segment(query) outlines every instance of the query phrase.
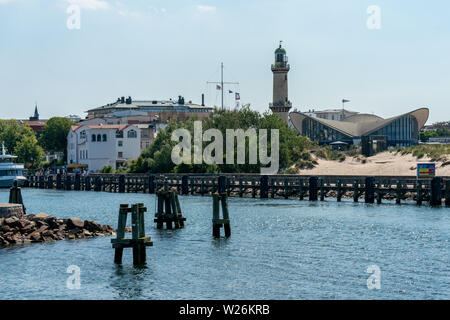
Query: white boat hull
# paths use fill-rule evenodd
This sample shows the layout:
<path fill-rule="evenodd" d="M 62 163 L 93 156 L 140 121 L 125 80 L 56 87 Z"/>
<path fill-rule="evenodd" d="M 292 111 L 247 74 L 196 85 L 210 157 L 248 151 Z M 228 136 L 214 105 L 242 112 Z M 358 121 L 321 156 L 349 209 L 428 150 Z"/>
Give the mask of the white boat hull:
<path fill-rule="evenodd" d="M 13 186 L 15 180 L 19 181 L 18 182 L 18 186 L 22 186 L 27 179 L 23 176 L 2 176 L 4 177 L 0 177 L 0 188 L 9 188 Z"/>

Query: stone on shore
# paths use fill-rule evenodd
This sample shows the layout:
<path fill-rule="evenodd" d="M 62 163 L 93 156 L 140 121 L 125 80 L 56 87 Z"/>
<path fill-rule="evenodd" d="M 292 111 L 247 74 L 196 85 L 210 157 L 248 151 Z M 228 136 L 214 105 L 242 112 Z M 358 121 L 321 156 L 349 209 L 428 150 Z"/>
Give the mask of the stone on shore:
<path fill-rule="evenodd" d="M 44 242 L 67 239 L 76 239 L 89 238 L 99 236 L 111 235 L 116 232 L 110 225 L 102 225 L 97 222 L 89 220 L 84 221 L 80 218 L 74 217 L 67 219 L 60 219 L 45 213 L 37 213 L 39 214 L 18 215 L 12 215 L 0 218 L 0 247 L 6 246 L 14 244 L 19 244 L 33 242 Z"/>

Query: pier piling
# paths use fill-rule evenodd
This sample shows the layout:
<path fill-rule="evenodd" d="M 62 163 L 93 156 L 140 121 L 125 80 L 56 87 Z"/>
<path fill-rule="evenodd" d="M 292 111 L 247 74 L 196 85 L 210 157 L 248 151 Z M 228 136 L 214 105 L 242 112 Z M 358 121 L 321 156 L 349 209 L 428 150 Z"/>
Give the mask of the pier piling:
<path fill-rule="evenodd" d="M 318 177 L 310 177 L 309 180 L 309 200 L 312 201 L 317 201 L 318 199 Z"/>
<path fill-rule="evenodd" d="M 228 197 L 226 193 L 218 194 L 220 193 L 215 193 L 212 195 L 213 201 L 213 217 L 212 221 L 213 227 L 213 238 L 220 238 L 220 230 L 223 225 L 224 229 L 225 237 L 231 237 L 231 232 L 229 214 L 227 201 Z M 220 206 L 222 209 L 222 219 L 220 219 Z"/>
<path fill-rule="evenodd" d="M 112 246 L 115 250 L 114 262 L 117 264 L 122 264 L 123 249 L 129 247 L 133 248 L 133 265 L 143 265 L 146 261 L 146 246 L 152 246 L 151 238 L 145 236 L 144 214 L 147 210 L 142 203 L 135 204 L 130 208 L 128 204 L 120 204 L 117 233 L 117 238 L 111 240 Z M 132 239 L 125 239 L 125 230 L 128 212 L 131 212 L 132 232 Z"/>
<path fill-rule="evenodd" d="M 445 205 L 448 207 L 450 207 L 450 179 L 447 179 L 445 182 Z"/>
<path fill-rule="evenodd" d="M 164 191 L 166 190 L 156 192 L 157 200 L 157 209 L 154 220 L 157 224 L 157 229 L 162 229 L 165 222 L 167 229 L 172 229 L 172 222 L 176 230 L 177 229 L 185 227 L 184 226 L 185 217 L 183 217 L 178 195 L 176 191 Z"/>
<path fill-rule="evenodd" d="M 268 182 L 269 182 L 268 176 L 266 175 L 262 175 L 260 179 L 260 198 L 264 199 L 268 198 L 269 186 Z"/>
<path fill-rule="evenodd" d="M 442 204 L 442 196 L 441 192 L 442 178 L 438 177 L 434 177 L 431 181 L 430 190 L 431 194 L 430 195 L 430 205 L 433 206 L 441 206 Z"/>
<path fill-rule="evenodd" d="M 365 182 L 365 203 L 374 203 L 375 197 L 374 193 L 375 191 L 375 187 L 374 182 L 375 178 L 373 177 L 366 177 Z"/>

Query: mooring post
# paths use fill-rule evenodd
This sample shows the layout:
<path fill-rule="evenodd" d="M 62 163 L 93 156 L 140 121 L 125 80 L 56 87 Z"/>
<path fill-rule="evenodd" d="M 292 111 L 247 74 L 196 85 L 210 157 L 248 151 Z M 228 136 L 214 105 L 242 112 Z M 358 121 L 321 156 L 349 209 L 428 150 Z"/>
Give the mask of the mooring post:
<path fill-rule="evenodd" d="M 397 180 L 396 185 L 396 204 L 401 204 L 402 192 L 402 185 L 400 181 L 401 180 Z"/>
<path fill-rule="evenodd" d="M 375 178 L 373 177 L 366 177 L 365 180 L 365 203 L 374 203 L 375 198 L 374 193 L 374 182 Z"/>
<path fill-rule="evenodd" d="M 117 240 L 121 240 L 125 238 L 125 230 L 127 217 L 127 213 L 131 210 L 130 209 L 128 204 L 120 204 L 117 233 Z M 120 246 L 115 248 L 115 254 L 114 261 L 117 265 L 122 263 L 123 250 L 123 246 Z"/>
<path fill-rule="evenodd" d="M 118 192 L 121 193 L 125 193 L 125 175 L 120 175 L 118 181 Z"/>
<path fill-rule="evenodd" d="M 445 182 L 445 204 L 446 206 L 450 206 L 450 179 L 447 179 Z"/>
<path fill-rule="evenodd" d="M 337 202 L 341 202 L 342 196 L 342 183 L 340 179 L 338 179 L 337 182 Z"/>
<path fill-rule="evenodd" d="M 154 194 L 155 192 L 155 179 L 154 175 L 150 175 L 148 178 L 148 182 L 149 192 L 150 194 Z"/>
<path fill-rule="evenodd" d="M 422 205 L 423 199 L 422 181 L 418 179 L 416 181 L 416 201 L 417 205 Z"/>
<path fill-rule="evenodd" d="M 353 198 L 354 202 L 358 202 L 359 198 L 359 184 L 358 180 L 355 179 L 353 182 Z"/>
<path fill-rule="evenodd" d="M 300 200 L 304 200 L 304 180 L 301 178 L 300 177 L 298 184 L 299 182 L 299 198 Z"/>
<path fill-rule="evenodd" d="M 219 176 L 218 181 L 218 193 L 221 194 L 226 192 L 226 177 L 224 176 Z"/>
<path fill-rule="evenodd" d="M 157 224 L 157 229 L 162 229 L 165 222 L 167 229 L 172 229 L 172 223 L 174 223 L 175 229 L 182 228 L 184 227 L 184 222 L 187 219 L 183 217 L 179 200 L 178 195 L 176 191 L 156 191 L 157 201 L 157 209 L 154 220 Z"/>
<path fill-rule="evenodd" d="M 381 204 L 382 202 L 382 196 L 383 196 L 382 192 L 381 188 L 382 190 L 382 184 L 381 179 L 378 179 L 377 184 L 377 204 Z"/>
<path fill-rule="evenodd" d="M 309 180 L 309 200 L 312 201 L 317 201 L 318 199 L 318 177 L 310 177 Z"/>
<path fill-rule="evenodd" d="M 47 189 L 53 189 L 53 176 L 51 175 L 50 174 L 47 178 Z"/>
<path fill-rule="evenodd" d="M 219 209 L 220 211 L 219 204 L 219 196 L 218 194 L 214 194 L 212 195 L 213 201 L 213 237 L 215 238 L 219 238 L 220 236 L 220 228 L 222 226 L 217 223 L 215 222 L 219 220 Z"/>
<path fill-rule="evenodd" d="M 188 177 L 189 176 L 186 175 L 182 176 L 181 187 L 181 191 L 182 195 L 188 195 L 189 193 L 189 182 Z"/>
<path fill-rule="evenodd" d="M 90 191 L 91 189 L 91 180 L 90 176 L 86 176 L 85 179 L 85 189 L 86 191 Z"/>
<path fill-rule="evenodd" d="M 18 181 L 16 180 L 14 180 L 13 185 L 14 186 L 10 188 L 9 199 L 9 203 L 14 204 L 21 204 L 23 209 L 23 213 L 26 214 L 26 209 L 23 203 L 23 197 L 22 199 L 21 189 L 18 185 Z"/>
<path fill-rule="evenodd" d="M 264 199 L 268 198 L 268 194 L 269 188 L 268 180 L 269 180 L 267 175 L 262 175 L 260 178 L 260 198 Z"/>
<path fill-rule="evenodd" d="M 101 191 L 102 185 L 102 180 L 100 176 L 97 176 L 95 179 L 94 191 Z"/>
<path fill-rule="evenodd" d="M 62 189 L 62 177 L 60 173 L 58 173 L 56 177 L 56 189 Z"/>
<path fill-rule="evenodd" d="M 320 201 L 324 201 L 325 199 L 325 194 L 324 183 L 324 179 L 322 178 L 320 178 Z"/>
<path fill-rule="evenodd" d="M 65 177 L 65 190 L 72 190 L 72 184 L 71 177 L 68 173 Z"/>
<path fill-rule="evenodd" d="M 431 180 L 430 191 L 430 205 L 433 206 L 441 206 L 442 204 L 442 196 L 441 192 L 442 178 L 440 177 L 435 177 Z"/>
<path fill-rule="evenodd" d="M 213 203 L 213 217 L 212 221 L 213 227 L 213 238 L 220 238 L 220 229 L 223 225 L 224 228 L 225 236 L 228 237 L 231 235 L 231 231 L 230 224 L 228 207 L 227 202 L 228 197 L 226 193 L 221 194 L 215 193 L 212 195 Z M 222 213 L 223 217 L 224 218 L 220 219 L 220 205 L 222 208 Z"/>
<path fill-rule="evenodd" d="M 75 176 L 74 183 L 74 190 L 79 191 L 81 190 L 81 177 L 79 173 L 78 172 Z"/>
<path fill-rule="evenodd" d="M 133 251 L 133 264 L 137 266 L 145 264 L 146 260 L 146 246 L 152 246 L 151 238 L 145 236 L 144 214 L 147 210 L 142 203 L 138 203 L 131 206 L 131 208 L 126 204 L 120 204 L 118 227 L 117 232 L 117 238 L 111 240 L 112 245 L 115 250 L 114 262 L 118 264 L 122 263 L 123 248 L 132 247 Z M 125 239 L 125 230 L 128 211 L 131 212 L 132 232 L 132 239 Z"/>
<path fill-rule="evenodd" d="M 38 181 L 39 188 L 44 189 L 45 187 L 45 176 L 41 175 L 40 177 L 39 175 L 39 181 L 38 179 L 39 183 Z"/>

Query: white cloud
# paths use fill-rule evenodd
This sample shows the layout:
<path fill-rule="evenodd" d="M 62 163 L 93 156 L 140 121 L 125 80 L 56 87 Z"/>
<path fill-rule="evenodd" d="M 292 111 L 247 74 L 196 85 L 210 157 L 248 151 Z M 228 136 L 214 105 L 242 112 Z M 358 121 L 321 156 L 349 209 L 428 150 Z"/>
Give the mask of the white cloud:
<path fill-rule="evenodd" d="M 74 5 L 78 5 L 80 8 L 85 9 L 93 10 L 102 9 L 106 9 L 110 8 L 108 2 L 100 0 L 66 0 L 69 4 Z"/>
<path fill-rule="evenodd" d="M 203 13 L 214 12 L 216 11 L 216 7 L 212 6 L 204 5 L 197 5 L 197 9 L 198 11 Z"/>
<path fill-rule="evenodd" d="M 10 3 L 11 2 L 15 0 L 0 0 L 0 5 Z"/>

